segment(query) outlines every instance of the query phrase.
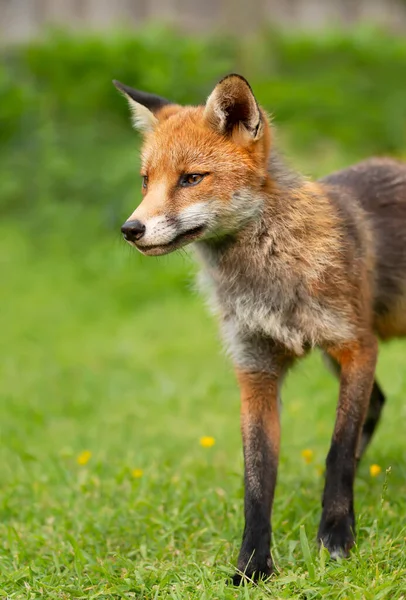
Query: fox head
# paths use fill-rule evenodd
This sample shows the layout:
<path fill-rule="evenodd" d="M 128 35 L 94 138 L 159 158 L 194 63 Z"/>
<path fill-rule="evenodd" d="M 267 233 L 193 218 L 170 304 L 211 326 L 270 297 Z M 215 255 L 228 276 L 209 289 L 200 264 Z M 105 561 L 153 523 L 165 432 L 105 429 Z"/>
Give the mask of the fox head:
<path fill-rule="evenodd" d="M 247 81 L 239 75 L 233 74 L 225 77 L 217 84 L 204 105 L 196 107 L 176 105 L 158 96 L 138 91 L 116 81 L 115 85 L 129 103 L 134 127 L 143 134 L 141 169 L 143 200 L 122 227 L 123 237 L 145 255 L 162 255 L 173 251 L 193 241 L 217 239 L 237 232 L 260 213 L 264 189 L 267 179 L 267 166 L 270 148 L 270 129 L 265 113 L 259 106 Z"/>

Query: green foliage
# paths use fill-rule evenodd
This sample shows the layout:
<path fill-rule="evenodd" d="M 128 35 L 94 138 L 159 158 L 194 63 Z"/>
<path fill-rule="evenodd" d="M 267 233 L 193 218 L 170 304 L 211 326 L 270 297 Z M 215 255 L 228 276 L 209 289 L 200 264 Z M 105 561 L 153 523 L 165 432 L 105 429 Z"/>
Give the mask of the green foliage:
<path fill-rule="evenodd" d="M 350 34 L 332 34 L 320 36 L 289 36 L 266 31 L 254 39 L 239 40 L 217 36 L 203 37 L 184 36 L 169 29 L 150 27 L 136 33 L 120 32 L 104 36 L 98 35 L 75 36 L 60 32 L 51 32 L 39 41 L 2 50 L 3 58 L 0 64 L 1 139 L 0 162 L 0 207 L 7 212 L 19 215 L 40 214 L 46 220 L 51 204 L 98 205 L 102 220 L 116 224 L 115 218 L 136 202 L 138 137 L 130 131 L 127 107 L 111 84 L 111 78 L 118 78 L 136 87 L 157 93 L 181 103 L 201 103 L 217 80 L 226 73 L 237 70 L 244 73 L 250 80 L 260 103 L 271 112 L 287 145 L 307 154 L 311 173 L 321 174 L 320 164 L 331 154 L 344 154 L 350 161 L 374 153 L 400 154 L 405 147 L 406 131 L 406 41 L 376 31 L 358 30 Z"/>
<path fill-rule="evenodd" d="M 406 83 L 403 75 L 406 69 L 406 41 L 374 30 L 357 30 L 350 34 L 334 34 L 289 36 L 267 31 L 250 42 L 216 36 L 194 37 L 181 35 L 172 30 L 149 27 L 136 33 L 123 32 L 104 36 L 98 35 L 74 36 L 55 32 L 25 46 L 5 50 L 0 73 L 3 115 L 8 134 L 25 131 L 25 126 L 40 116 L 48 120 L 62 116 L 75 120 L 112 120 L 116 114 L 126 119 L 125 106 L 119 103 L 110 82 L 114 76 L 142 89 L 153 91 L 182 103 L 201 103 L 216 80 L 229 71 L 241 68 L 252 83 L 262 104 L 275 115 L 278 122 L 287 124 L 296 134 L 298 142 L 310 142 L 321 137 L 329 137 L 352 149 L 378 151 L 398 151 L 404 144 L 406 113 Z"/>
<path fill-rule="evenodd" d="M 51 33 L 42 40 L 7 50 L 1 70 L 0 89 L 10 112 L 7 116 L 9 130 L 21 131 L 28 120 L 66 118 L 73 121 L 90 120 L 96 121 L 103 117 L 110 121 L 116 113 L 127 119 L 125 105 L 117 102 L 117 93 L 110 84 L 113 78 L 131 82 L 135 86 L 172 97 L 176 95 L 176 101 L 185 103 L 202 100 L 207 92 L 207 84 L 229 69 L 232 62 L 232 45 L 214 39 L 183 37 L 170 30 L 150 27 L 134 34 L 124 33 L 110 34 L 106 39 L 100 35 L 72 36 L 59 32 Z M 17 94 L 20 101 L 18 107 L 14 106 Z"/>

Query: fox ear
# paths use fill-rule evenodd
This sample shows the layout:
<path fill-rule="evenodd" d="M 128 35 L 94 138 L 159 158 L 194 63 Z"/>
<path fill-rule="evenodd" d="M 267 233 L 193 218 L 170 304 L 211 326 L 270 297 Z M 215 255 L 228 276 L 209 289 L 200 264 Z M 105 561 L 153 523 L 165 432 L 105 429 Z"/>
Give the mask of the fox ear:
<path fill-rule="evenodd" d="M 132 123 L 135 129 L 144 132 L 152 131 L 158 122 L 156 114 L 163 107 L 172 103 L 167 100 L 156 95 L 143 92 L 132 88 L 114 79 L 113 83 L 118 90 L 126 97 L 132 114 Z"/>
<path fill-rule="evenodd" d="M 221 80 L 216 86 L 207 101 L 204 114 L 206 119 L 210 126 L 222 133 L 230 136 L 237 128 L 246 140 L 257 140 L 263 135 L 263 118 L 257 102 L 250 86 L 246 79 L 239 75 L 235 74 L 230 74 Z"/>

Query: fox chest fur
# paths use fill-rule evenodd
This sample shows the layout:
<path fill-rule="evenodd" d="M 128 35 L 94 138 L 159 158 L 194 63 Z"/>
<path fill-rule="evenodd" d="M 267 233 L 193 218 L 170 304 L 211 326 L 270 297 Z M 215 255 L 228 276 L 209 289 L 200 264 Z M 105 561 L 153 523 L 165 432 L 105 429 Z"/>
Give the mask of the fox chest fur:
<path fill-rule="evenodd" d="M 325 295 L 320 291 L 328 278 L 331 287 L 332 280 L 337 279 L 337 291 L 339 287 L 339 275 L 331 269 L 328 254 L 318 254 L 316 259 L 308 260 L 307 253 L 296 245 L 289 247 L 285 240 L 276 238 L 270 233 L 260 233 L 256 230 L 250 234 L 250 242 L 240 240 L 238 244 L 198 244 L 198 251 L 203 267 L 200 280 L 203 288 L 209 291 L 210 304 L 220 316 L 224 338 L 230 353 L 238 363 L 244 363 L 244 348 L 252 343 L 257 347 L 261 340 L 277 343 L 293 355 L 300 356 L 311 347 L 351 339 L 351 309 L 343 310 L 343 300 L 340 294 Z"/>

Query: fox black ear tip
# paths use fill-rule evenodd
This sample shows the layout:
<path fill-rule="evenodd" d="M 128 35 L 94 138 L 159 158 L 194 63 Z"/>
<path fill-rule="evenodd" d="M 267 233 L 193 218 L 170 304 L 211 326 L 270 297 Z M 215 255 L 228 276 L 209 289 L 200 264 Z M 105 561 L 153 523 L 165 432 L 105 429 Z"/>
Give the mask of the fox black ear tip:
<path fill-rule="evenodd" d="M 249 85 L 249 82 L 243 75 L 233 72 L 226 75 L 221 79 L 220 79 L 219 83 L 221 83 L 227 80 L 232 79 L 237 79 Z"/>
<path fill-rule="evenodd" d="M 119 81 L 115 79 L 113 79 L 112 82 L 113 84 L 116 88 L 118 90 L 121 92 L 125 92 L 125 85 Z"/>

